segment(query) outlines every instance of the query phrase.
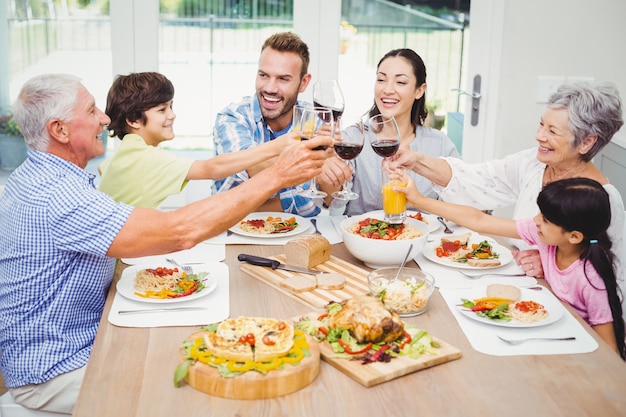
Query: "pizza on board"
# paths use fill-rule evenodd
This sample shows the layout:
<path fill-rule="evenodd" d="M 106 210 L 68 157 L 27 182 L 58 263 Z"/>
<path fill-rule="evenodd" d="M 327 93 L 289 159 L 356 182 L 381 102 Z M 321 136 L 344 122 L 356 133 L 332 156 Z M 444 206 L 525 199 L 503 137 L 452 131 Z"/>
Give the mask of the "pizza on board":
<path fill-rule="evenodd" d="M 294 343 L 294 328 L 293 324 L 280 320 L 269 318 L 244 317 L 226 319 L 219 324 L 215 332 L 205 333 L 204 340 L 207 350 L 215 356 L 239 362 L 262 362 L 269 361 L 275 358 L 287 355 Z"/>

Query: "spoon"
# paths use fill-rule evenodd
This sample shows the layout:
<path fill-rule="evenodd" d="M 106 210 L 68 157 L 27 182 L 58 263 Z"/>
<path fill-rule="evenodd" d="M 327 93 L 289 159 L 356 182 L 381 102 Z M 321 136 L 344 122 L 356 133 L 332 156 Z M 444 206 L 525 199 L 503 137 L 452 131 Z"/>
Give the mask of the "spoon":
<path fill-rule="evenodd" d="M 396 281 L 399 277 L 408 259 L 413 247 L 413 246 L 412 242 L 409 246 L 408 252 L 407 253 L 403 261 L 400 266 L 396 275 L 392 281 Z"/>
<path fill-rule="evenodd" d="M 444 233 L 448 234 L 452 234 L 453 232 L 447 225 L 444 221 L 444 219 L 440 216 L 436 218 L 441 222 L 441 223 L 444 227 Z"/>

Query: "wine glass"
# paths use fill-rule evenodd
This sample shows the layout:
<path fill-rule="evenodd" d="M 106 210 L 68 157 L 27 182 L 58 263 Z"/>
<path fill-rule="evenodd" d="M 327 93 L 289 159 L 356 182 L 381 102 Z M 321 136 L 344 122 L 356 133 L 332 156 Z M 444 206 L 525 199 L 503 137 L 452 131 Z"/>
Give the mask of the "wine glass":
<path fill-rule="evenodd" d="M 402 193 L 394 191 L 394 187 L 407 187 L 404 177 L 405 173 L 402 168 L 391 168 L 390 162 L 390 158 L 398 151 L 400 143 L 400 134 L 398 126 L 393 116 L 380 114 L 375 116 L 370 117 L 368 127 L 373 134 L 369 135 L 372 148 L 376 153 L 384 158 L 382 164 L 383 181 L 382 192 L 383 206 L 385 222 L 392 224 L 403 223 L 406 213 L 406 195 Z"/>
<path fill-rule="evenodd" d="M 316 83 L 313 88 L 313 102 L 315 107 L 322 107 L 332 110 L 334 121 L 338 121 L 341 117 L 344 111 L 345 103 L 342 91 L 337 81 L 335 80 L 321 80 Z"/>
<path fill-rule="evenodd" d="M 300 140 L 309 140 L 321 133 L 325 133 L 334 138 L 334 120 L 332 110 L 322 107 L 305 107 L 302 112 L 299 131 L 300 133 Z M 327 196 L 325 192 L 318 190 L 315 177 L 309 181 L 309 189 L 304 189 L 299 186 L 297 190 L 299 195 L 310 198 L 323 198 Z M 312 149 L 315 150 L 326 150 L 328 146 L 320 146 Z"/>
<path fill-rule="evenodd" d="M 388 158 L 392 156 L 398 151 L 400 143 L 400 132 L 396 121 L 394 117 L 390 115 L 385 115 L 380 114 L 370 117 L 367 128 L 374 134 L 369 136 L 370 138 L 370 143 L 375 153 L 384 158 Z"/>
<path fill-rule="evenodd" d="M 364 121 L 360 118 L 356 125 L 357 131 L 355 133 L 348 131 L 345 132 L 341 135 L 335 135 L 333 143 L 334 149 L 338 157 L 345 161 L 350 166 L 350 161 L 357 157 L 362 150 L 364 143 Z M 346 180 L 341 191 L 332 192 L 332 196 L 336 199 L 343 200 L 353 200 L 359 198 L 359 195 L 351 190 L 350 181 Z"/>

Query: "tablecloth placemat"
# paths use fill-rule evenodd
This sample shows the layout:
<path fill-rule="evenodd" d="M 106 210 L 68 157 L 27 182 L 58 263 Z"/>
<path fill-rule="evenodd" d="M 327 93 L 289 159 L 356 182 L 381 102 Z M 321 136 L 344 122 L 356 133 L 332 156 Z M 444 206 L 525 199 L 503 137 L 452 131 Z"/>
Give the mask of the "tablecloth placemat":
<path fill-rule="evenodd" d="M 108 318 L 109 322 L 119 327 L 156 327 L 179 326 L 199 326 L 222 321 L 229 317 L 229 270 L 227 265 L 221 262 L 214 262 L 200 265 L 194 265 L 194 270 L 201 271 L 208 271 L 217 278 L 217 285 L 214 291 L 203 297 L 188 301 L 167 304 L 136 301 L 128 299 L 116 292 Z M 206 310 L 157 312 L 123 315 L 117 313 L 122 310 L 154 309 L 170 307 L 206 307 Z"/>
<path fill-rule="evenodd" d="M 223 244 L 206 241 L 202 242 L 190 249 L 179 251 L 161 255 L 148 256 L 133 258 L 122 258 L 122 262 L 131 265 L 144 265 L 167 266 L 173 266 L 165 260 L 171 258 L 182 264 L 188 263 L 192 264 L 196 264 L 208 262 L 222 262 L 225 258 L 225 245 Z"/>
<path fill-rule="evenodd" d="M 538 327 L 516 328 L 502 327 L 478 322 L 462 315 L 456 306 L 460 303 L 461 298 L 467 298 L 464 294 L 465 289 L 440 289 L 440 293 L 473 348 L 481 353 L 498 356 L 529 355 L 571 354 L 592 352 L 598 348 L 598 343 L 593 338 L 569 311 L 565 310 L 563 317 L 554 323 Z M 530 337 L 565 337 L 574 336 L 577 340 L 569 341 L 530 341 L 514 346 L 508 344 L 500 340 L 497 335 L 510 339 L 520 339 Z M 555 297 L 549 290 L 544 288 L 543 292 L 550 296 Z"/>

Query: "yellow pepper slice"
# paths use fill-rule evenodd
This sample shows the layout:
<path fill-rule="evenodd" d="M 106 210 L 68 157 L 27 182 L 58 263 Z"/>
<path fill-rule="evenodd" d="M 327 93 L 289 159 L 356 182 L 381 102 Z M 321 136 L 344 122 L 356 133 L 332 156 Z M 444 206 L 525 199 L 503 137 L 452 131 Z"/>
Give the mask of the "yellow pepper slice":
<path fill-rule="evenodd" d="M 252 361 L 241 362 L 237 362 L 230 360 L 226 363 L 226 365 L 229 371 L 236 372 L 244 372 L 254 368 L 256 362 Z"/>
<path fill-rule="evenodd" d="M 256 362 L 255 365 L 256 369 L 262 370 L 265 371 L 273 370 L 279 368 L 283 363 L 282 358 L 275 358 L 268 362 Z"/>

